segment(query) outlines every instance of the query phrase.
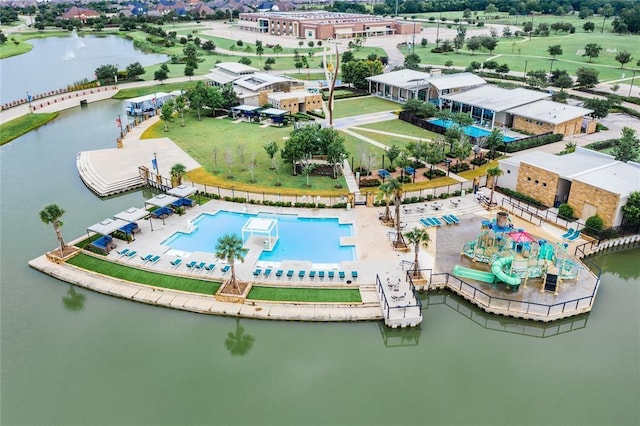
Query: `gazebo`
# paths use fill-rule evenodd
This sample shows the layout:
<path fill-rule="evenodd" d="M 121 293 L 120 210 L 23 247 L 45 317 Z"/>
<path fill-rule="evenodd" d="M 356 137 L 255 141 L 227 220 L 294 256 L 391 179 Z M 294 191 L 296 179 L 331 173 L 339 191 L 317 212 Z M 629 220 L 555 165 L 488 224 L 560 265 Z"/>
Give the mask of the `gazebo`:
<path fill-rule="evenodd" d="M 245 234 L 248 233 L 250 237 L 256 234 L 263 235 L 267 238 L 264 242 L 264 249 L 271 251 L 279 239 L 279 234 L 277 220 L 265 218 L 250 218 L 242 228 L 242 238 L 244 243 L 246 241 Z M 275 230 L 275 235 L 272 234 Z"/>

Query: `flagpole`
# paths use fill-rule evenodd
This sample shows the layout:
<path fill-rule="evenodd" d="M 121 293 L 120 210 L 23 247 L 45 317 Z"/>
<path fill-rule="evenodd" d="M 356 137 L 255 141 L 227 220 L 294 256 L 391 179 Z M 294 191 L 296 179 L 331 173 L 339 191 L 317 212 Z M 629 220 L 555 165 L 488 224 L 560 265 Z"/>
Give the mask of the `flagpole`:
<path fill-rule="evenodd" d="M 154 153 L 154 158 L 156 171 L 158 175 L 160 175 L 159 170 L 159 168 L 157 160 L 157 156 L 155 152 Z"/>
<path fill-rule="evenodd" d="M 29 112 L 32 113 L 33 113 L 31 101 L 32 101 L 32 98 L 28 91 L 26 91 L 28 103 L 29 105 Z"/>

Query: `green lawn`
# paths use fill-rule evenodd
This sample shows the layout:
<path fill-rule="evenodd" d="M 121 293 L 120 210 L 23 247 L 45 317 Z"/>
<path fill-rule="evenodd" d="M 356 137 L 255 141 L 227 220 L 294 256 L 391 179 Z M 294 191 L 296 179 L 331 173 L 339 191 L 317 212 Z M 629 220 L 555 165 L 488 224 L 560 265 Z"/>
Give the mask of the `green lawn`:
<path fill-rule="evenodd" d="M 159 92 L 165 92 L 167 93 L 178 90 L 188 90 L 196 85 L 197 81 L 193 81 L 189 82 L 185 82 L 169 83 L 159 84 L 152 86 L 148 86 L 124 89 L 119 90 L 112 98 L 115 99 L 128 99 L 141 96 L 152 94 Z"/>
<path fill-rule="evenodd" d="M 29 132 L 55 119 L 59 115 L 58 111 L 54 113 L 39 113 L 29 114 L 19 117 L 0 125 L 0 145 L 7 143 L 16 138 Z"/>
<path fill-rule="evenodd" d="M 365 129 L 377 130 L 414 137 L 426 139 L 434 139 L 439 135 L 433 132 L 428 131 L 412 124 L 398 119 L 394 119 L 392 120 L 388 120 L 375 123 L 366 124 L 358 127 Z"/>
<path fill-rule="evenodd" d="M 68 263 L 80 268 L 96 272 L 107 276 L 138 283 L 164 288 L 196 293 L 207 294 L 214 294 L 222 283 L 151 272 L 136 268 L 126 266 L 112 262 L 96 258 L 92 256 L 81 253 L 69 260 Z"/>
<path fill-rule="evenodd" d="M 292 125 L 284 127 L 262 127 L 258 124 L 245 122 L 235 123 L 229 119 L 216 119 L 206 116 L 199 122 L 193 113 L 186 116 L 186 127 L 180 127 L 180 119 L 176 118 L 169 126 L 169 132 L 163 132 L 164 123 L 160 122 L 146 131 L 142 137 L 147 138 L 169 137 L 188 154 L 203 166 L 207 178 L 201 170 L 189 174 L 189 178 L 197 182 L 262 192 L 270 187 L 280 193 L 284 189 L 294 189 L 298 193 L 308 190 L 305 176 L 292 176 L 292 165 L 280 163 L 279 177 L 282 186 L 275 187 L 278 176 L 274 170 L 270 170 L 271 162 L 263 147 L 268 143 L 274 141 L 284 148 L 284 138 L 288 137 L 293 129 Z M 337 180 L 326 177 L 310 176 L 311 190 L 322 191 L 326 193 L 335 193 L 334 187 L 338 181 L 345 187 L 344 177 Z M 257 184 L 251 184 L 251 174 L 246 165 L 254 155 L 256 160 L 254 175 Z M 233 157 L 231 169 L 232 180 L 228 178 L 229 173 L 226 161 L 227 152 Z M 238 146 L 245 146 L 244 159 L 239 156 Z M 214 159 L 214 148 L 218 159 Z M 340 190 L 341 194 L 346 190 Z"/>
<path fill-rule="evenodd" d="M 273 287 L 253 286 L 248 296 L 248 299 L 257 300 L 301 302 L 330 303 L 357 303 L 361 302 L 360 293 L 358 289 L 337 289 L 305 288 Z"/>
<path fill-rule="evenodd" d="M 381 167 L 382 156 L 386 153 L 383 149 L 361 140 L 351 135 L 341 132 L 341 135 L 344 137 L 345 141 L 344 145 L 350 153 L 349 162 L 353 159 L 353 168 L 361 166 L 364 161 L 368 162 L 371 158 L 372 169 L 376 169 Z"/>
<path fill-rule="evenodd" d="M 334 101 L 334 119 L 378 112 L 401 110 L 401 105 L 400 104 L 372 96 L 368 96 L 366 97 L 338 100 Z"/>

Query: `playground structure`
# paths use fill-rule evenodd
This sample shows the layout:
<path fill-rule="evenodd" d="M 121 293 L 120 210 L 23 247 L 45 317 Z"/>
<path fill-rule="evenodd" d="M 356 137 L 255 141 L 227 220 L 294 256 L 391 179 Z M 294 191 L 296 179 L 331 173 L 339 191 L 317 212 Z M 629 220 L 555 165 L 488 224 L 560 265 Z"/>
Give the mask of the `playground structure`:
<path fill-rule="evenodd" d="M 499 211 L 494 219 L 482 221 L 481 231 L 475 240 L 465 243 L 461 254 L 475 263 L 482 263 L 490 265 L 490 272 L 458 265 L 454 267 L 453 274 L 458 277 L 489 283 L 496 287 L 498 283 L 503 283 L 514 292 L 518 290 L 521 283 L 524 282 L 525 288 L 529 279 L 541 279 L 541 291 L 552 291 L 557 294 L 559 283 L 563 281 L 576 279 L 580 268 L 578 264 L 567 252 L 567 244 L 551 243 L 542 239 L 537 239 L 522 229 L 515 229 L 509 217 L 509 212 Z"/>

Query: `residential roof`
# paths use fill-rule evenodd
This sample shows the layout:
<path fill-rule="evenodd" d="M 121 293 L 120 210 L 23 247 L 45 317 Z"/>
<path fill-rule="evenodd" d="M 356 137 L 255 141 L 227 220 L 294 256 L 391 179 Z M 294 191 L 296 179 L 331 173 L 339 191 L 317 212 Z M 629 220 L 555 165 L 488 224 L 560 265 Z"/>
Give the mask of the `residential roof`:
<path fill-rule="evenodd" d="M 205 78 L 218 84 L 223 85 L 230 83 L 236 80 L 242 76 L 230 74 L 226 72 L 216 69 L 212 69 L 211 72 L 205 75 Z"/>
<path fill-rule="evenodd" d="M 249 90 L 256 91 L 263 89 L 272 84 L 283 82 L 292 82 L 297 80 L 283 75 L 260 73 L 255 73 L 253 74 L 244 76 L 234 81 L 234 83 L 239 86 L 245 88 Z"/>
<path fill-rule="evenodd" d="M 127 99 L 123 102 L 134 103 L 139 103 L 148 101 L 152 101 L 154 99 L 162 99 L 171 97 L 172 96 L 168 93 L 164 92 L 157 92 L 157 93 L 146 95 L 141 96 L 133 98 Z"/>
<path fill-rule="evenodd" d="M 271 116 L 280 116 L 290 114 L 290 111 L 273 108 L 267 108 L 265 109 L 260 111 L 261 114 L 263 114 Z"/>
<path fill-rule="evenodd" d="M 640 164 L 636 163 L 630 163 L 616 162 L 616 164 L 577 176 L 575 180 L 607 191 L 613 193 L 618 194 L 622 197 L 626 197 L 633 192 L 640 191 Z"/>
<path fill-rule="evenodd" d="M 440 90 L 452 89 L 453 88 L 476 86 L 486 84 L 485 80 L 475 74 L 468 72 L 462 73 L 446 74 L 428 77 L 429 83 Z"/>
<path fill-rule="evenodd" d="M 422 88 L 428 86 L 428 79 L 431 77 L 429 73 L 407 69 L 395 71 L 365 78 L 368 79 L 367 80 L 388 85 L 405 88 Z"/>
<path fill-rule="evenodd" d="M 254 111 L 260 109 L 260 107 L 259 106 L 255 106 L 243 104 L 241 105 L 240 105 L 232 107 L 232 110 L 235 111 L 242 111 L 249 112 Z"/>
<path fill-rule="evenodd" d="M 560 156 L 545 152 L 539 151 L 531 151 L 516 155 L 509 158 L 499 160 L 499 162 L 507 164 L 517 165 L 524 163 L 549 171 L 554 172 L 564 179 L 571 180 L 586 173 L 619 164 L 612 156 L 585 149 L 578 147 L 574 153 Z"/>
<path fill-rule="evenodd" d="M 507 112 L 516 115 L 535 120 L 538 120 L 546 123 L 559 124 L 591 113 L 594 111 L 589 109 L 560 103 L 546 100 L 536 102 L 508 110 Z"/>
<path fill-rule="evenodd" d="M 547 93 L 522 88 L 506 89 L 491 85 L 484 85 L 466 91 L 450 95 L 443 95 L 442 98 L 453 101 L 475 106 L 494 111 L 506 111 L 515 107 L 535 102 L 552 96 Z"/>
<path fill-rule="evenodd" d="M 279 101 L 283 99 L 287 99 L 296 98 L 301 102 L 305 100 L 309 96 L 314 95 L 306 91 L 294 91 L 292 92 L 276 92 L 268 94 L 268 100 L 275 100 Z"/>

